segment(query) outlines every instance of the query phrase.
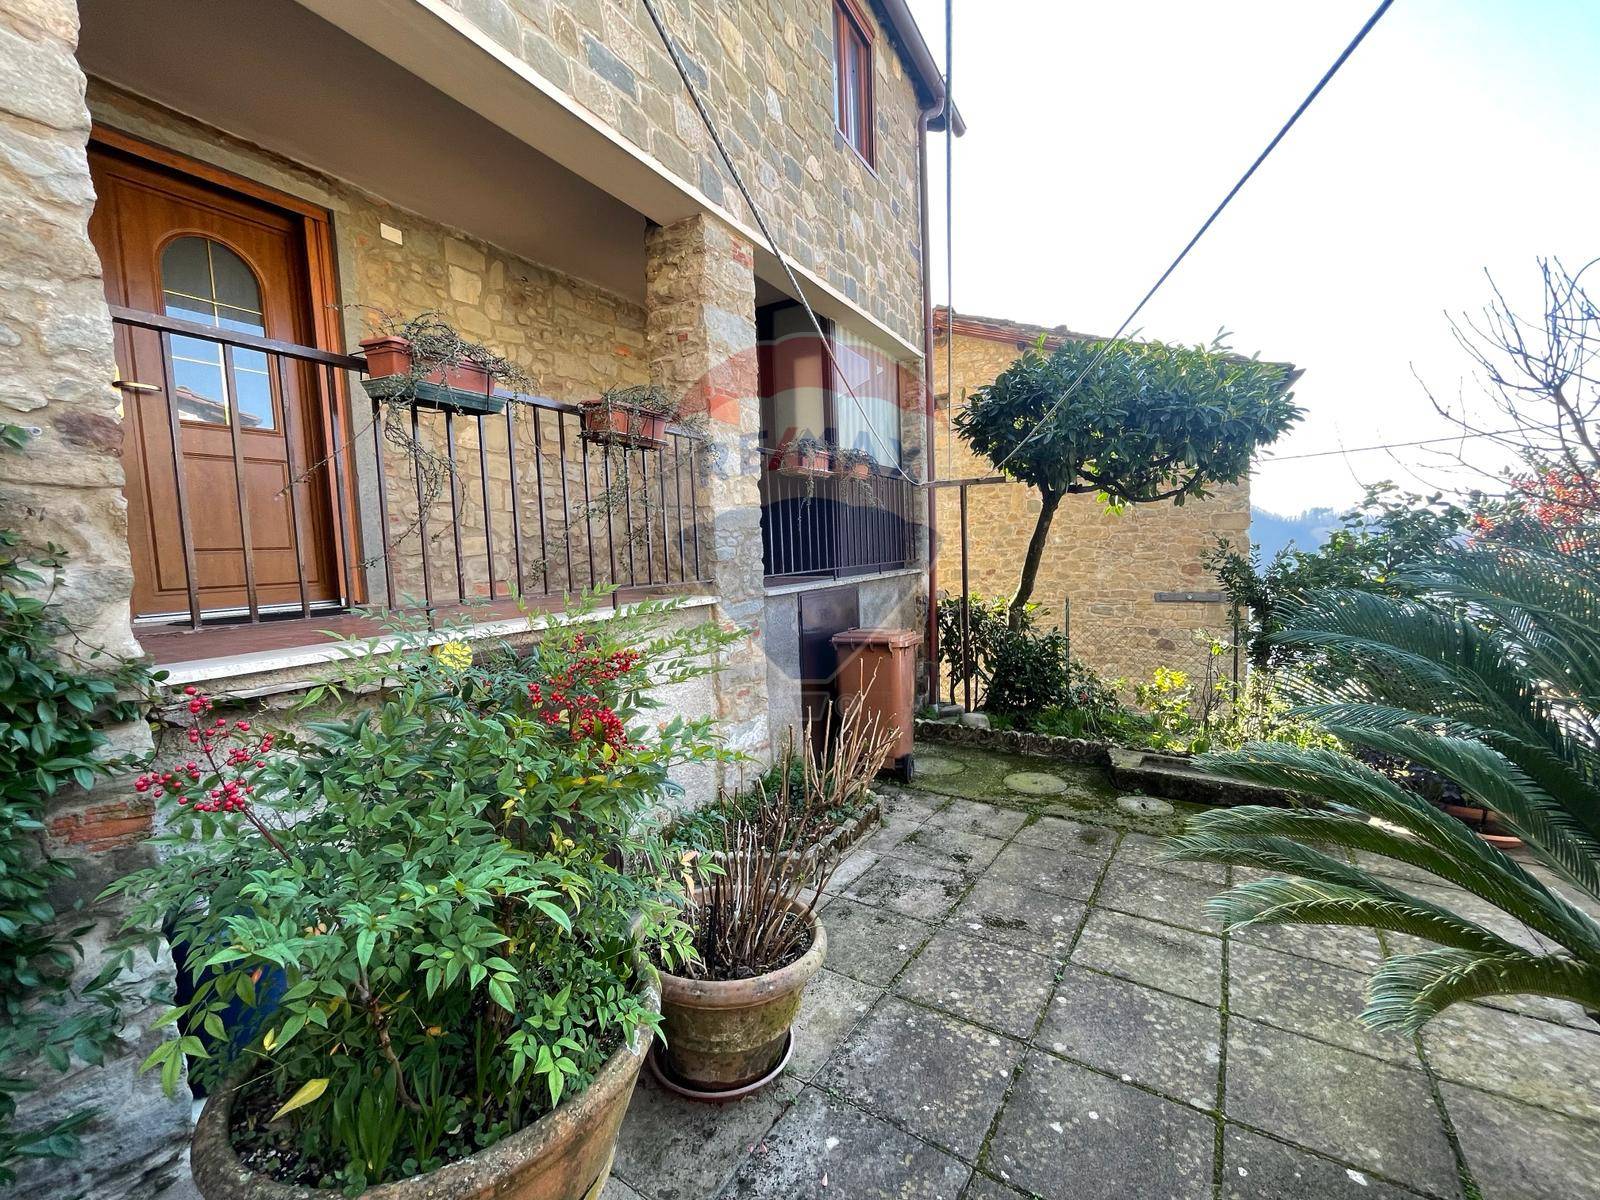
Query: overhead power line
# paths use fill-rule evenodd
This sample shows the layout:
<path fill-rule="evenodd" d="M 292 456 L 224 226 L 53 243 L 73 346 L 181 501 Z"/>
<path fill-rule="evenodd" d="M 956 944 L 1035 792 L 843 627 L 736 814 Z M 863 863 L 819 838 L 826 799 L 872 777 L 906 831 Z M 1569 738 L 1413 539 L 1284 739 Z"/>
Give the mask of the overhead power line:
<path fill-rule="evenodd" d="M 1196 232 L 1090 361 L 1078 374 L 1028 435 L 995 465 L 999 471 L 1040 432 L 1077 388 L 1108 354 L 1116 342 L 1221 215 L 1231 202 L 1284 138 L 1392 5 L 1393 0 L 1383 0 L 1266 146 L 1213 210 Z"/>
<path fill-rule="evenodd" d="M 1517 428 L 1497 431 L 1479 431 L 1465 432 L 1412 441 L 1376 444 L 1349 448 L 1343 448 L 1264 458 L 1260 460 L 1260 465 L 1366 452 L 1416 447 L 1453 442 L 1477 438 L 1505 436 L 1522 432 Z"/>
<path fill-rule="evenodd" d="M 900 464 L 898 453 L 891 451 L 877 431 L 834 354 L 832 345 L 806 296 L 799 280 L 733 161 L 717 127 L 688 71 L 675 41 L 664 24 L 653 0 L 642 1 L 729 175 L 748 206 L 764 239 L 786 274 L 795 296 L 806 312 L 835 376 L 844 387 L 864 427 L 884 454 L 886 464 L 891 465 L 899 476 L 914 485 L 919 482 L 906 473 Z"/>

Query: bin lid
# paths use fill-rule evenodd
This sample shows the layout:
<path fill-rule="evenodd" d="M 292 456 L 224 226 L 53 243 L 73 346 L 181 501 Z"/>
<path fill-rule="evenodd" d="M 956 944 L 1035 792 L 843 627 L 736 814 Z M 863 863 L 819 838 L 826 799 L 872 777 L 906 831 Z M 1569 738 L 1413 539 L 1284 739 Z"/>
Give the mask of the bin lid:
<path fill-rule="evenodd" d="M 870 646 L 894 649 L 910 648 L 919 645 L 922 639 L 921 633 L 915 630 L 886 628 L 857 628 L 839 632 L 830 639 L 833 646 Z"/>

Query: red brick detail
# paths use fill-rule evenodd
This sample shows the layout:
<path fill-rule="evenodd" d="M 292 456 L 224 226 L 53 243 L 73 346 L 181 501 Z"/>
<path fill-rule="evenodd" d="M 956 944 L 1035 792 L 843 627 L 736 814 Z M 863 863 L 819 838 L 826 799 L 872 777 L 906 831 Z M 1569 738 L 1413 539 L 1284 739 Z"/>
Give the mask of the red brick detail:
<path fill-rule="evenodd" d="M 100 853 L 133 845 L 149 837 L 153 830 L 154 805 L 138 800 L 93 806 L 57 817 L 50 822 L 50 832 L 55 841 L 95 853 Z"/>

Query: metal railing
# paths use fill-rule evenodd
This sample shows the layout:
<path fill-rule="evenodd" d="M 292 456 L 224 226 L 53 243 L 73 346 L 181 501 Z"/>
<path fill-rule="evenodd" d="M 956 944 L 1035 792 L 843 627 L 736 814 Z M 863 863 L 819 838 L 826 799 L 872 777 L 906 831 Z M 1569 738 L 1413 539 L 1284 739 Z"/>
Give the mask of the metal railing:
<path fill-rule="evenodd" d="M 483 600 L 562 595 L 592 587 L 645 588 L 703 582 L 701 540 L 704 450 L 698 436 L 672 426 L 660 444 L 622 446 L 586 432 L 580 406 L 541 397 L 500 392 L 462 408 L 443 389 L 408 388 L 389 399 L 363 392 L 364 359 L 160 315 L 113 306 L 118 333 L 159 340 L 161 385 L 122 383 L 129 390 L 164 393 L 164 440 L 172 461 L 148 464 L 151 472 L 171 471 L 189 624 L 198 629 L 209 616 L 238 615 L 257 621 L 276 612 L 310 616 L 314 608 L 375 604 L 427 612 Z M 255 375 L 262 360 L 285 444 L 287 514 L 295 577 L 277 581 L 276 592 L 299 596 L 285 603 L 264 603 L 252 528 L 244 435 L 250 428 L 237 403 L 240 356 L 248 351 Z M 228 564 L 242 576 L 244 603 L 221 607 L 207 603 L 199 570 L 185 450 L 185 434 L 207 425 L 229 440 L 240 545 Z M 225 403 L 211 404 L 181 387 L 175 369 L 174 338 L 195 339 L 219 347 Z M 319 553 L 331 567 L 338 596 L 325 605 L 312 594 Z M 306 409 L 287 397 L 309 394 L 321 429 L 296 429 Z M 296 447 L 319 447 L 313 456 Z"/>
<path fill-rule="evenodd" d="M 873 463 L 856 467 L 857 474 L 830 469 L 817 471 L 801 470 L 790 454 L 763 448 L 760 483 L 764 568 L 768 583 L 866 575 L 913 565 L 916 560 L 915 486 L 897 473 Z"/>

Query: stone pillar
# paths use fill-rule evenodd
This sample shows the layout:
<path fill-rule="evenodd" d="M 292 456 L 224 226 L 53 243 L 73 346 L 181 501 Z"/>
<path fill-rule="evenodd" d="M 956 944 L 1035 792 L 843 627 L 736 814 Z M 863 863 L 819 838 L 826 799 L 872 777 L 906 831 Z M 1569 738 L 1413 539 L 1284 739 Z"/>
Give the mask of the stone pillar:
<path fill-rule="evenodd" d="M 750 244 L 718 222 L 702 215 L 665 227 L 652 227 L 647 235 L 646 343 L 653 383 L 683 402 L 685 414 L 703 414 L 710 441 L 700 482 L 701 565 L 720 598 L 719 617 L 748 632 L 748 640 L 728 652 L 714 681 L 718 717 L 729 746 L 769 762 L 771 749 L 763 620 L 765 603 L 759 485 L 760 418 L 756 348 L 753 254 Z"/>
<path fill-rule="evenodd" d="M 74 58 L 79 18 L 74 0 L 10 0 L 0 7 L 0 282 L 0 424 L 20 426 L 32 435 L 23 450 L 0 448 L 0 527 L 16 531 L 27 547 L 60 546 L 66 558 L 64 576 L 52 599 L 79 642 L 118 655 L 139 655 L 129 624 L 131 581 L 121 463 L 122 435 L 110 325 L 98 259 L 86 232 L 94 198 L 85 154 L 90 121 L 84 98 L 85 79 Z M 190 1125 L 187 1091 L 169 1101 L 153 1076 L 137 1076 L 136 1067 L 166 1032 L 147 1032 L 159 1005 L 134 1012 L 103 1067 L 76 1063 L 65 1075 L 37 1063 L 28 1072 L 40 1087 L 22 1106 L 20 1126 L 44 1125 L 85 1107 L 95 1110 L 76 1161 L 28 1160 L 22 1164 L 16 1195 L 147 1196 L 171 1178 Z M 96 897 L 109 880 L 149 861 L 150 809 L 132 802 L 128 780 L 113 780 L 89 793 L 61 793 L 47 812 L 51 853 L 73 858 L 77 877 L 54 899 L 59 912 L 81 900 L 99 926 L 84 937 L 80 979 L 97 973 L 103 936 L 117 920 L 117 913 L 96 907 Z M 139 998 L 172 984 L 171 962 L 139 963 L 143 977 L 127 982 Z M 140 753 L 150 749 L 149 730 L 140 723 L 107 731 L 117 752 Z"/>

